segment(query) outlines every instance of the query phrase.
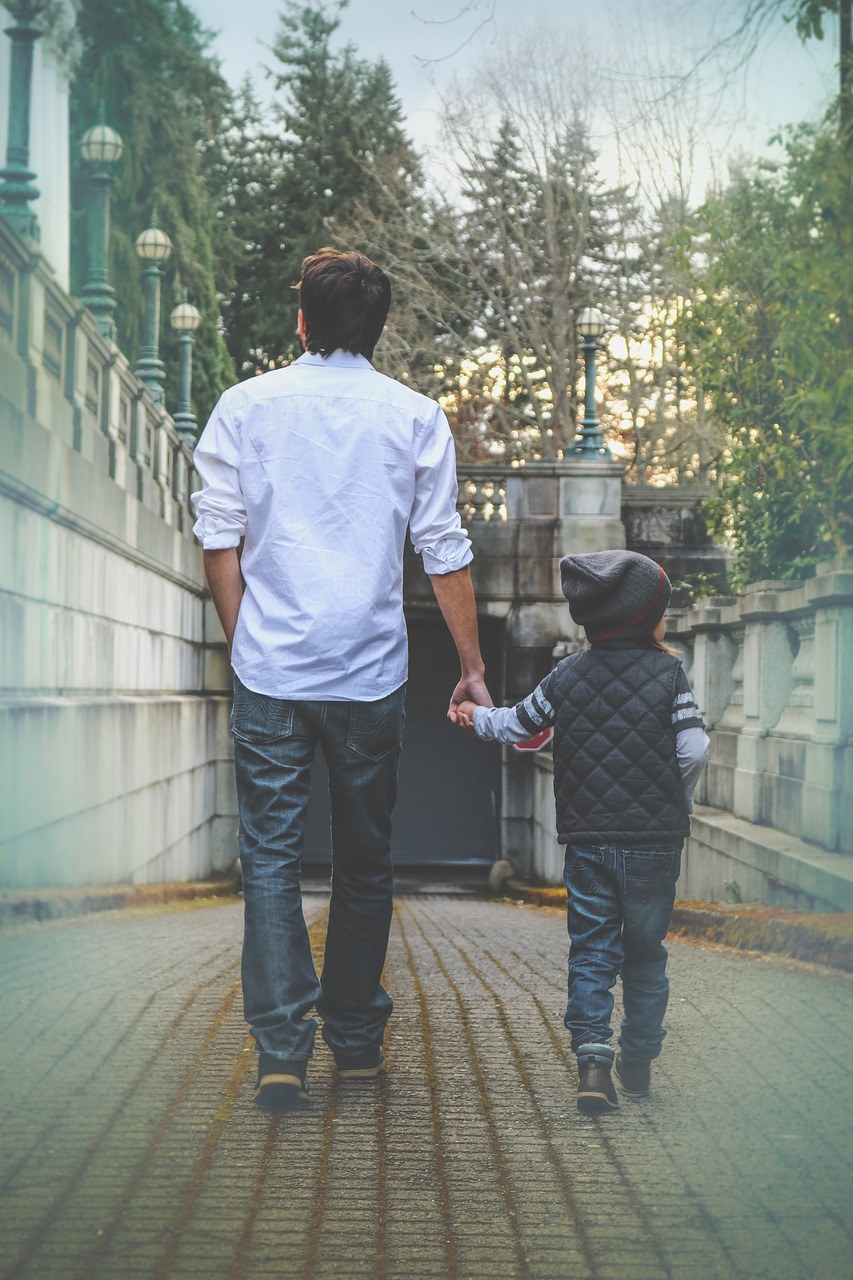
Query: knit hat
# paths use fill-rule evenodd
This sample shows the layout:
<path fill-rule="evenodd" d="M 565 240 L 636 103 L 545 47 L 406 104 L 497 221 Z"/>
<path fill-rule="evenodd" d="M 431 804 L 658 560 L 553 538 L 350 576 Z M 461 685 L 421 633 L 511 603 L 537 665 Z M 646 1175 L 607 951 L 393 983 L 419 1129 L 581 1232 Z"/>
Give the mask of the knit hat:
<path fill-rule="evenodd" d="M 585 629 L 589 641 L 648 637 L 664 614 L 671 597 L 671 583 L 663 569 L 651 559 L 636 552 L 613 550 L 564 557 L 560 564 L 562 589 L 569 602 L 572 619 Z"/>

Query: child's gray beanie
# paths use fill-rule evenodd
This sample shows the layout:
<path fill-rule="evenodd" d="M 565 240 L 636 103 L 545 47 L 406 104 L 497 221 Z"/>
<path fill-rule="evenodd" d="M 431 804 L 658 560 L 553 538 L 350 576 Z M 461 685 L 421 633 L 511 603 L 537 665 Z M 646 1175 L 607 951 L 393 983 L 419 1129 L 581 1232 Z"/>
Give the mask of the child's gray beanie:
<path fill-rule="evenodd" d="M 671 597 L 671 583 L 663 569 L 647 556 L 631 551 L 613 550 L 564 557 L 560 564 L 562 589 L 570 605 L 571 617 L 585 630 L 590 641 L 620 638 L 648 637 L 665 612 Z"/>

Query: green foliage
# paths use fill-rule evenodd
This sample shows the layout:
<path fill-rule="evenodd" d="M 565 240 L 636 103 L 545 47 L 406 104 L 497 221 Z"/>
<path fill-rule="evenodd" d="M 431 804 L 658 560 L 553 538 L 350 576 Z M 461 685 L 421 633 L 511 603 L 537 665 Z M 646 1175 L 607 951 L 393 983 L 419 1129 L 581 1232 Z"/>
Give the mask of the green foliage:
<path fill-rule="evenodd" d="M 687 575 L 682 579 L 672 581 L 673 594 L 678 593 L 678 607 L 684 608 L 692 606 L 703 600 L 718 597 L 722 594 L 723 588 L 719 575 L 710 573 L 696 573 Z"/>
<path fill-rule="evenodd" d="M 829 122 L 823 128 L 799 127 L 785 137 L 785 160 L 737 177 L 722 196 L 704 205 L 697 218 L 696 247 L 704 258 L 688 323 L 694 363 L 715 415 L 728 434 L 728 447 L 720 466 L 721 498 L 707 508 L 715 532 L 730 535 L 738 554 L 737 581 L 804 576 L 819 560 L 848 553 L 853 541 L 853 162 L 848 148 Z"/>
<path fill-rule="evenodd" d="M 841 5 L 845 0 L 795 0 L 791 16 L 795 22 L 798 34 L 802 40 L 812 37 L 823 39 L 824 35 L 823 21 L 827 14 L 839 14 Z"/>
<path fill-rule="evenodd" d="M 71 93 L 72 235 L 72 288 L 79 294 L 86 277 L 86 182 L 78 140 L 96 118 L 99 102 L 105 102 L 107 122 L 121 133 L 126 151 L 118 166 L 111 207 L 110 278 L 119 299 L 116 317 L 119 344 L 133 362 L 138 356 L 142 340 L 143 305 L 140 264 L 133 246 L 137 235 L 149 224 L 153 206 L 174 247 L 166 267 L 162 299 L 161 355 L 167 367 L 166 405 L 176 403 L 177 346 L 167 319 L 184 286 L 203 317 L 195 346 L 193 392 L 199 418 L 203 421 L 224 386 L 234 379 L 233 365 L 219 331 L 218 291 L 232 287 L 234 246 L 227 228 L 216 218 L 218 132 L 229 106 L 230 93 L 208 51 L 208 38 L 193 11 L 181 0 L 81 0 L 76 25 L 80 50 Z"/>
<path fill-rule="evenodd" d="M 242 373 L 286 362 L 300 351 L 295 331 L 297 303 L 292 287 L 300 279 L 302 259 L 327 243 L 350 249 L 354 212 L 363 201 L 382 195 L 376 175 L 392 173 L 402 187 L 417 180 L 418 164 L 402 126 L 402 113 L 386 63 L 359 59 L 353 46 L 332 47 L 346 0 L 316 5 L 289 0 L 283 11 L 279 33 L 272 47 L 277 63 L 275 100 L 270 127 L 245 89 L 233 121 L 224 178 L 226 222 L 241 247 L 237 270 L 237 286 L 222 308 L 229 349 Z"/>

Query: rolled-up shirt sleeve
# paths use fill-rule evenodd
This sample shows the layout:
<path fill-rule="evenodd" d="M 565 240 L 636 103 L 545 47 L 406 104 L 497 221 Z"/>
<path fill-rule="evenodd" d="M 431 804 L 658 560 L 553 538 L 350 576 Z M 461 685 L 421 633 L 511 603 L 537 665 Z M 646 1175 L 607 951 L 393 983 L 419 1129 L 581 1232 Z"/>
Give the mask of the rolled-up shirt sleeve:
<path fill-rule="evenodd" d="M 415 494 L 409 521 L 411 538 L 415 551 L 422 556 L 425 571 L 431 575 L 441 575 L 464 568 L 473 558 L 470 541 L 456 509 L 458 491 L 454 443 L 447 420 L 442 410 L 437 405 L 435 414 L 420 424 L 415 443 Z"/>
<path fill-rule="evenodd" d="M 240 442 L 224 395 L 216 406 L 197 444 L 194 455 L 194 464 L 202 482 L 202 488 L 191 495 L 196 519 L 192 530 L 206 551 L 237 547 L 245 532 L 247 519 L 245 503 L 240 484 Z"/>

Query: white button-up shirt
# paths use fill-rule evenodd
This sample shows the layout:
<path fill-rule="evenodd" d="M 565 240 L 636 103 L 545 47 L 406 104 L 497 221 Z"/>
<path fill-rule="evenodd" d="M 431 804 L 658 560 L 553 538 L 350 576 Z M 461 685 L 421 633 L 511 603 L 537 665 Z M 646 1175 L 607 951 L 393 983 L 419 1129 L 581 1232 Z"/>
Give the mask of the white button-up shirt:
<path fill-rule="evenodd" d="M 472 560 L 471 545 L 456 510 L 457 486 L 454 445 L 445 415 L 434 401 L 377 372 L 366 358 L 338 350 L 328 357 L 307 353 L 287 367 L 244 381 L 223 393 L 198 443 L 194 461 L 204 487 L 192 495 L 197 520 L 193 530 L 206 550 L 234 547 L 245 537 L 241 566 L 245 587 L 232 649 L 232 665 L 241 682 L 256 692 L 285 699 L 372 701 L 387 695 L 406 681 L 407 641 L 402 599 L 402 560 L 407 525 L 428 574 L 442 574 L 462 568 Z"/>

